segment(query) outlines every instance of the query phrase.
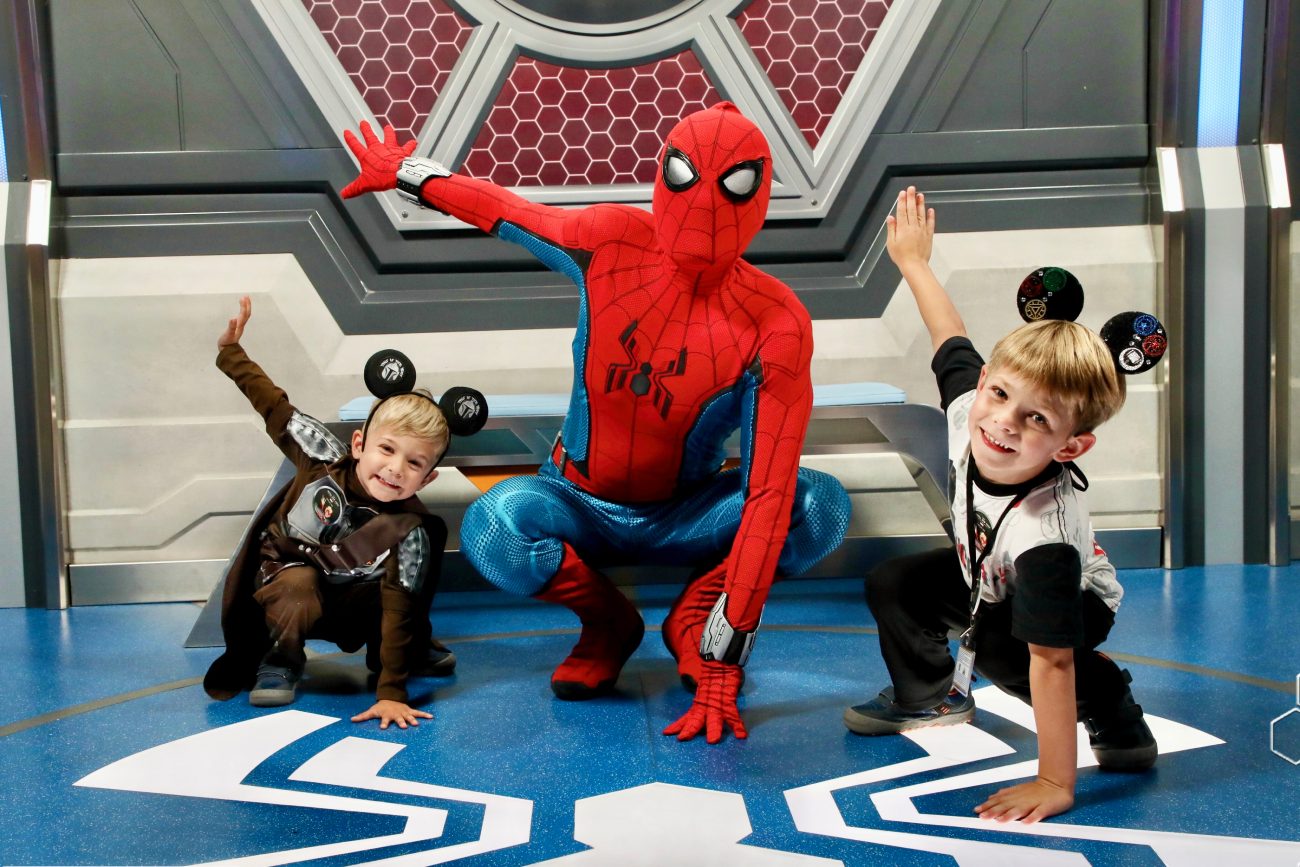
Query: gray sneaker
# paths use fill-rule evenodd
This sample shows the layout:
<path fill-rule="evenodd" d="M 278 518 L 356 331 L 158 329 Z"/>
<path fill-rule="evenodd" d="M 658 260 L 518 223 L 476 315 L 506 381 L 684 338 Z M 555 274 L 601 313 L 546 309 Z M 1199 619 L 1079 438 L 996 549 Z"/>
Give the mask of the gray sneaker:
<path fill-rule="evenodd" d="M 863 704 L 846 709 L 843 719 L 848 730 L 861 735 L 875 735 L 894 734 L 919 728 L 954 725 L 969 721 L 975 713 L 975 703 L 972 697 L 952 691 L 940 703 L 929 709 L 918 711 L 908 711 L 901 708 L 894 702 L 894 688 L 890 686 L 881 691 L 877 697 Z"/>
<path fill-rule="evenodd" d="M 263 663 L 258 670 L 255 684 L 250 692 L 249 699 L 250 704 L 257 707 L 277 707 L 287 705 L 294 701 L 297 686 L 302 674 L 301 670 L 286 666 Z"/>

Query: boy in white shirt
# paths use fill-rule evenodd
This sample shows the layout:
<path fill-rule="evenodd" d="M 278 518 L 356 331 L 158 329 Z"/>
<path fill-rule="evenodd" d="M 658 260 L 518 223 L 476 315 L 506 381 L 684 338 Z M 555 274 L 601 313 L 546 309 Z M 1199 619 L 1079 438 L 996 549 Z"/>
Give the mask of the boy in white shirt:
<path fill-rule="evenodd" d="M 1124 380 L 1110 351 L 1098 335 L 1077 323 L 1048 319 L 1023 326 L 998 342 L 986 366 L 967 338 L 964 323 L 929 266 L 935 215 L 913 187 L 899 194 L 897 213 L 888 220 L 888 251 L 914 295 L 936 352 L 933 363 L 949 424 L 950 488 L 955 546 L 882 563 L 867 579 L 867 600 L 879 627 L 881 650 L 893 683 L 874 699 L 845 711 L 845 726 L 858 734 L 888 734 L 926 726 L 956 724 L 972 718 L 975 704 L 968 694 L 971 669 L 1033 707 L 1039 742 L 1039 772 L 1036 780 L 1003 789 L 974 809 L 984 819 L 1035 821 L 1068 810 L 1073 804 L 1077 762 L 1075 724 L 1082 719 L 1102 769 L 1145 771 L 1157 758 L 1157 746 L 1128 687 L 1129 674 L 1095 649 L 1109 634 L 1122 594 L 1114 569 L 1095 542 L 1084 495 L 1088 483 L 1073 462 L 1094 446 L 1096 428 L 1120 410 L 1125 398 Z M 947 646 L 949 629 L 962 633 L 962 650 L 955 664 Z"/>

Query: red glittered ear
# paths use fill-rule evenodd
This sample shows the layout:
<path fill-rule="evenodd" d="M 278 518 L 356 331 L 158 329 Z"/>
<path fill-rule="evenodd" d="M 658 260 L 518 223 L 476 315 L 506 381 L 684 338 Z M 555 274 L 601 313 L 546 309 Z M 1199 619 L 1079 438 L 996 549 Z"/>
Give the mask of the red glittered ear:
<path fill-rule="evenodd" d="M 1082 311 L 1084 299 L 1082 286 L 1072 273 L 1060 267 L 1048 266 L 1037 269 L 1026 276 L 1018 290 L 1017 304 L 1021 317 L 1029 323 L 1047 319 L 1075 321 Z"/>
<path fill-rule="evenodd" d="M 409 392 L 414 389 L 416 378 L 416 371 L 409 358 L 399 351 L 392 349 L 383 349 L 373 354 L 365 364 L 363 376 L 366 387 L 377 398 L 385 398 L 395 394 Z"/>
<path fill-rule="evenodd" d="M 1168 346 L 1168 336 L 1164 327 L 1155 316 L 1144 312 L 1131 311 L 1118 314 L 1107 321 L 1100 331 L 1100 335 L 1114 356 L 1117 368 L 1121 373 L 1129 375 L 1142 373 L 1153 367 L 1164 355 Z"/>

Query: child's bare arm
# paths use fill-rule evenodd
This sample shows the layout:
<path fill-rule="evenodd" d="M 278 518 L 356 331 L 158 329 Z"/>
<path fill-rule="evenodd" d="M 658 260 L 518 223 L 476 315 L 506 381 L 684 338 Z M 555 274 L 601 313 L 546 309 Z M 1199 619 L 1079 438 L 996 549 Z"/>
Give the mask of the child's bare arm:
<path fill-rule="evenodd" d="M 974 810 L 982 818 L 1002 821 L 1019 820 L 1030 823 L 1067 811 L 1073 806 L 1077 767 L 1076 712 L 1073 649 L 1048 647 L 1030 644 L 1030 685 L 1039 745 L 1039 772 L 1036 780 L 1000 790 Z"/>
<path fill-rule="evenodd" d="M 219 349 L 226 346 L 240 341 L 246 324 L 251 317 L 251 300 L 249 296 L 242 296 L 239 301 L 239 312 L 237 316 L 229 319 L 226 329 L 219 337 L 217 343 Z"/>
<path fill-rule="evenodd" d="M 935 226 L 935 210 L 926 208 L 923 195 L 910 186 L 899 194 L 895 212 L 887 218 L 887 249 L 891 259 L 899 269 L 913 294 L 924 322 L 931 336 L 933 349 L 936 350 L 951 337 L 967 335 L 964 323 L 943 287 L 934 275 L 929 265 Z"/>

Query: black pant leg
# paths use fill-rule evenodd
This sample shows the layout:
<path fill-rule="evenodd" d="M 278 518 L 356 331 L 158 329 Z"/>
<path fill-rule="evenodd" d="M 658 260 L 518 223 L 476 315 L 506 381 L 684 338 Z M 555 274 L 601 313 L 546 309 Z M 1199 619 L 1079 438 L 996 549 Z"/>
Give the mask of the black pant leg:
<path fill-rule="evenodd" d="M 877 623 L 882 654 L 893 684 L 896 703 L 906 710 L 921 710 L 935 706 L 950 689 L 954 663 L 948 648 L 949 629 L 964 630 L 969 620 L 969 589 L 963 578 L 955 548 L 945 548 L 885 561 L 868 575 L 866 582 L 867 603 Z"/>
<path fill-rule="evenodd" d="M 1095 716 L 1118 706 L 1128 689 L 1121 671 L 1113 661 L 1095 649 L 1107 636 L 1114 621 L 1114 614 L 1094 592 L 1084 591 L 1081 595 L 1083 610 L 1085 646 L 1075 649 L 1074 655 L 1077 714 L 1079 719 Z M 1004 691 L 1028 703 L 1032 703 L 1029 673 L 1030 656 L 1028 644 L 1012 636 L 1011 603 L 1005 602 L 982 608 L 977 631 L 975 668 L 979 674 Z"/>
<path fill-rule="evenodd" d="M 1076 694 L 1079 719 L 1110 716 L 1124 702 L 1130 691 L 1122 671 L 1115 662 L 1095 648 L 1104 641 L 1114 623 L 1115 615 L 1095 593 L 1084 591 L 1083 596 L 1086 648 L 1075 652 Z"/>
<path fill-rule="evenodd" d="M 1030 662 L 1028 644 L 1012 636 L 1012 604 L 1009 599 L 996 604 L 981 603 L 975 636 L 975 669 L 978 674 L 1004 691 L 1027 703 L 1031 702 L 1029 671 Z"/>

